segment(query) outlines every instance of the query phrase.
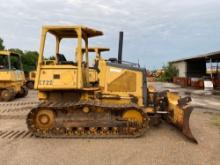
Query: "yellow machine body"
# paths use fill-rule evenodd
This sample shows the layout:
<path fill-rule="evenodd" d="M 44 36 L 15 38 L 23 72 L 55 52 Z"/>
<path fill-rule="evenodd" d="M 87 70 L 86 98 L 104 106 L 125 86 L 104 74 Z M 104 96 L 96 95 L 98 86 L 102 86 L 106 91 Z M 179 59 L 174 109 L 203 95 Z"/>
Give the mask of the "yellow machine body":
<path fill-rule="evenodd" d="M 9 101 L 13 99 L 16 95 L 20 97 L 26 96 L 27 91 L 26 90 L 24 86 L 25 82 L 25 78 L 22 66 L 21 59 L 20 55 L 9 51 L 0 51 L 0 59 L 1 57 L 0 66 L 0 87 L 1 97 L 0 99 L 4 101 Z"/>
<path fill-rule="evenodd" d="M 29 74 L 29 80 L 34 81 L 35 81 L 36 73 L 36 71 L 30 71 Z"/>
<path fill-rule="evenodd" d="M 42 29 L 41 40 L 41 44 L 39 53 L 38 64 L 35 81 L 35 87 L 38 91 L 38 98 L 43 101 L 37 108 L 32 109 L 27 118 L 27 124 L 30 131 L 37 136 L 44 137 L 136 137 L 141 135 L 145 132 L 146 128 L 152 124 L 158 124 L 163 115 L 170 122 L 181 129 L 184 134 L 192 140 L 196 140 L 193 136 L 189 137 L 190 132 L 188 123 L 186 123 L 192 110 L 186 110 L 182 107 L 186 105 L 190 100 L 178 98 L 166 92 L 158 92 L 155 90 L 147 89 L 146 73 L 146 69 L 140 67 L 136 64 L 127 62 L 123 62 L 113 58 L 107 60 L 101 57 L 101 52 L 110 50 L 107 48 L 100 48 L 98 47 L 92 48 L 88 46 L 88 39 L 94 37 L 104 35 L 101 31 L 81 26 L 44 26 Z M 60 53 L 60 45 L 65 38 L 73 38 L 77 41 L 75 54 L 71 56 L 73 60 L 67 61 L 64 55 Z M 56 51 L 55 60 L 45 60 L 45 41 L 48 33 L 52 34 L 55 38 L 56 42 Z M 91 52 L 95 52 L 94 66 L 89 66 L 90 55 Z"/>
<path fill-rule="evenodd" d="M 97 65 L 99 61 L 100 60 L 102 59 L 101 54 L 103 52 L 111 50 L 109 48 L 99 47 L 89 47 L 88 50 L 89 54 L 91 52 L 95 53 L 95 56 L 94 65 Z M 92 85 L 96 85 L 98 82 L 98 74 L 96 69 L 93 68 L 95 67 L 89 67 L 89 81 Z M 86 51 L 86 49 L 84 48 L 82 49 L 83 55 Z"/>
<path fill-rule="evenodd" d="M 33 89 L 34 88 L 34 84 L 36 76 L 36 72 L 34 69 L 32 72 L 31 70 L 28 74 L 28 77 L 26 77 L 26 85 L 29 89 Z"/>

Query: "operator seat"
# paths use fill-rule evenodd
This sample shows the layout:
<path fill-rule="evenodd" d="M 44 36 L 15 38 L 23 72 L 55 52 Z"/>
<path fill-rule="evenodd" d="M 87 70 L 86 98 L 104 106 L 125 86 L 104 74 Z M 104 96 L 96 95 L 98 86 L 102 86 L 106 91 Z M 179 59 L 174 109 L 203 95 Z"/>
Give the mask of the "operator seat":
<path fill-rule="evenodd" d="M 57 52 L 57 55 L 58 63 L 62 62 L 67 61 L 64 55 L 62 54 L 58 54 Z"/>
<path fill-rule="evenodd" d="M 68 64 L 75 65 L 77 64 L 72 61 L 67 61 L 64 55 L 62 54 L 57 53 L 57 56 L 58 64 Z"/>

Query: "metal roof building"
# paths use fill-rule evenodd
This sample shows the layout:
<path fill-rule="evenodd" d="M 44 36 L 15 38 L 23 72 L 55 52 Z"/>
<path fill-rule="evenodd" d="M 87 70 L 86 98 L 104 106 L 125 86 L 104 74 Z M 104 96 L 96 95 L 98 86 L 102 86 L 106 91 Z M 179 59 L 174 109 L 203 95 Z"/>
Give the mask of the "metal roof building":
<path fill-rule="evenodd" d="M 196 56 L 188 58 L 184 58 L 168 62 L 177 68 L 179 72 L 177 77 L 175 77 L 173 81 L 178 84 L 182 86 L 190 86 L 202 88 L 204 83 L 203 77 L 208 77 L 213 81 L 214 87 L 219 88 L 220 86 L 220 51 L 215 51 L 217 52 L 213 52 Z"/>
<path fill-rule="evenodd" d="M 169 63 L 176 67 L 179 71 L 179 77 L 198 77 L 207 76 L 207 72 L 208 74 L 211 69 L 213 71 L 209 73 L 213 73 L 213 75 L 217 74 L 220 69 L 220 51 L 215 51 L 217 52 L 213 52 L 196 56 L 188 58 L 184 58 L 173 61 L 170 61 Z"/>

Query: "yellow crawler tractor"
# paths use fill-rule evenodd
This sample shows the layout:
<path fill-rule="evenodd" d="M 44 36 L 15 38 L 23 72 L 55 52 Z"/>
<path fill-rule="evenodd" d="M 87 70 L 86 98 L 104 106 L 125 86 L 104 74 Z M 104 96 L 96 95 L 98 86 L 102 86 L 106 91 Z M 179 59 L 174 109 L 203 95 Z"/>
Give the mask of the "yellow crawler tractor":
<path fill-rule="evenodd" d="M 31 71 L 28 73 L 28 77 L 26 79 L 26 85 L 29 89 L 33 89 L 34 87 L 34 83 L 36 75 L 36 71 Z"/>
<path fill-rule="evenodd" d="M 194 142 L 197 142 L 190 131 L 189 124 L 189 119 L 192 109 L 188 104 L 191 98 L 181 98 L 176 94 L 166 91 L 162 92 L 158 92 L 153 88 L 147 88 L 146 74 L 146 70 L 133 63 L 123 62 L 121 58 L 122 50 L 122 36 L 119 43 L 119 58 L 103 59 L 100 55 L 101 50 L 88 48 L 88 39 L 94 37 L 104 35 L 101 31 L 81 26 L 45 26 L 42 28 L 41 41 L 38 63 L 35 82 L 35 88 L 38 89 L 38 98 L 43 101 L 37 107 L 32 109 L 28 115 L 26 120 L 28 128 L 32 133 L 38 137 L 90 137 L 94 138 L 99 137 L 103 138 L 108 137 L 137 137 L 143 135 L 149 126 L 159 124 L 162 119 L 174 125 L 187 137 Z M 77 43 L 75 55 L 75 60 L 68 61 L 63 54 L 60 53 L 60 44 L 67 38 L 76 39 Z M 55 37 L 56 43 L 56 53 L 54 61 L 48 61 L 44 60 L 45 54 L 45 42 L 47 34 L 51 34 Z M 89 66 L 90 52 L 94 50 L 97 54 L 94 66 Z M 74 59 L 74 55 L 68 56 Z M 98 76 L 94 78 L 94 73 Z"/>
<path fill-rule="evenodd" d="M 24 84 L 25 84 L 25 78 L 24 73 L 22 67 L 21 59 L 20 55 L 9 51 L 0 51 L 0 100 L 3 101 L 8 101 L 12 100 L 17 97 L 25 97 L 28 93 L 28 91 Z"/>

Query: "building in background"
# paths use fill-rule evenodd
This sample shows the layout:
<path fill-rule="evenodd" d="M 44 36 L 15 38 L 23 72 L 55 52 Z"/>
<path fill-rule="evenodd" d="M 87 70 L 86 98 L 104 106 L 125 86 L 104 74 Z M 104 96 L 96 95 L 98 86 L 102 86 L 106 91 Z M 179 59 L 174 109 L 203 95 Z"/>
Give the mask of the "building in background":
<path fill-rule="evenodd" d="M 213 52 L 188 58 L 181 59 L 173 61 L 170 61 L 170 64 L 176 67 L 179 71 L 178 76 L 173 78 L 174 83 L 178 84 L 182 86 L 190 86 L 199 88 L 203 88 L 204 84 L 204 79 L 211 79 L 215 88 L 220 88 L 220 51 L 215 51 L 217 52 Z"/>

